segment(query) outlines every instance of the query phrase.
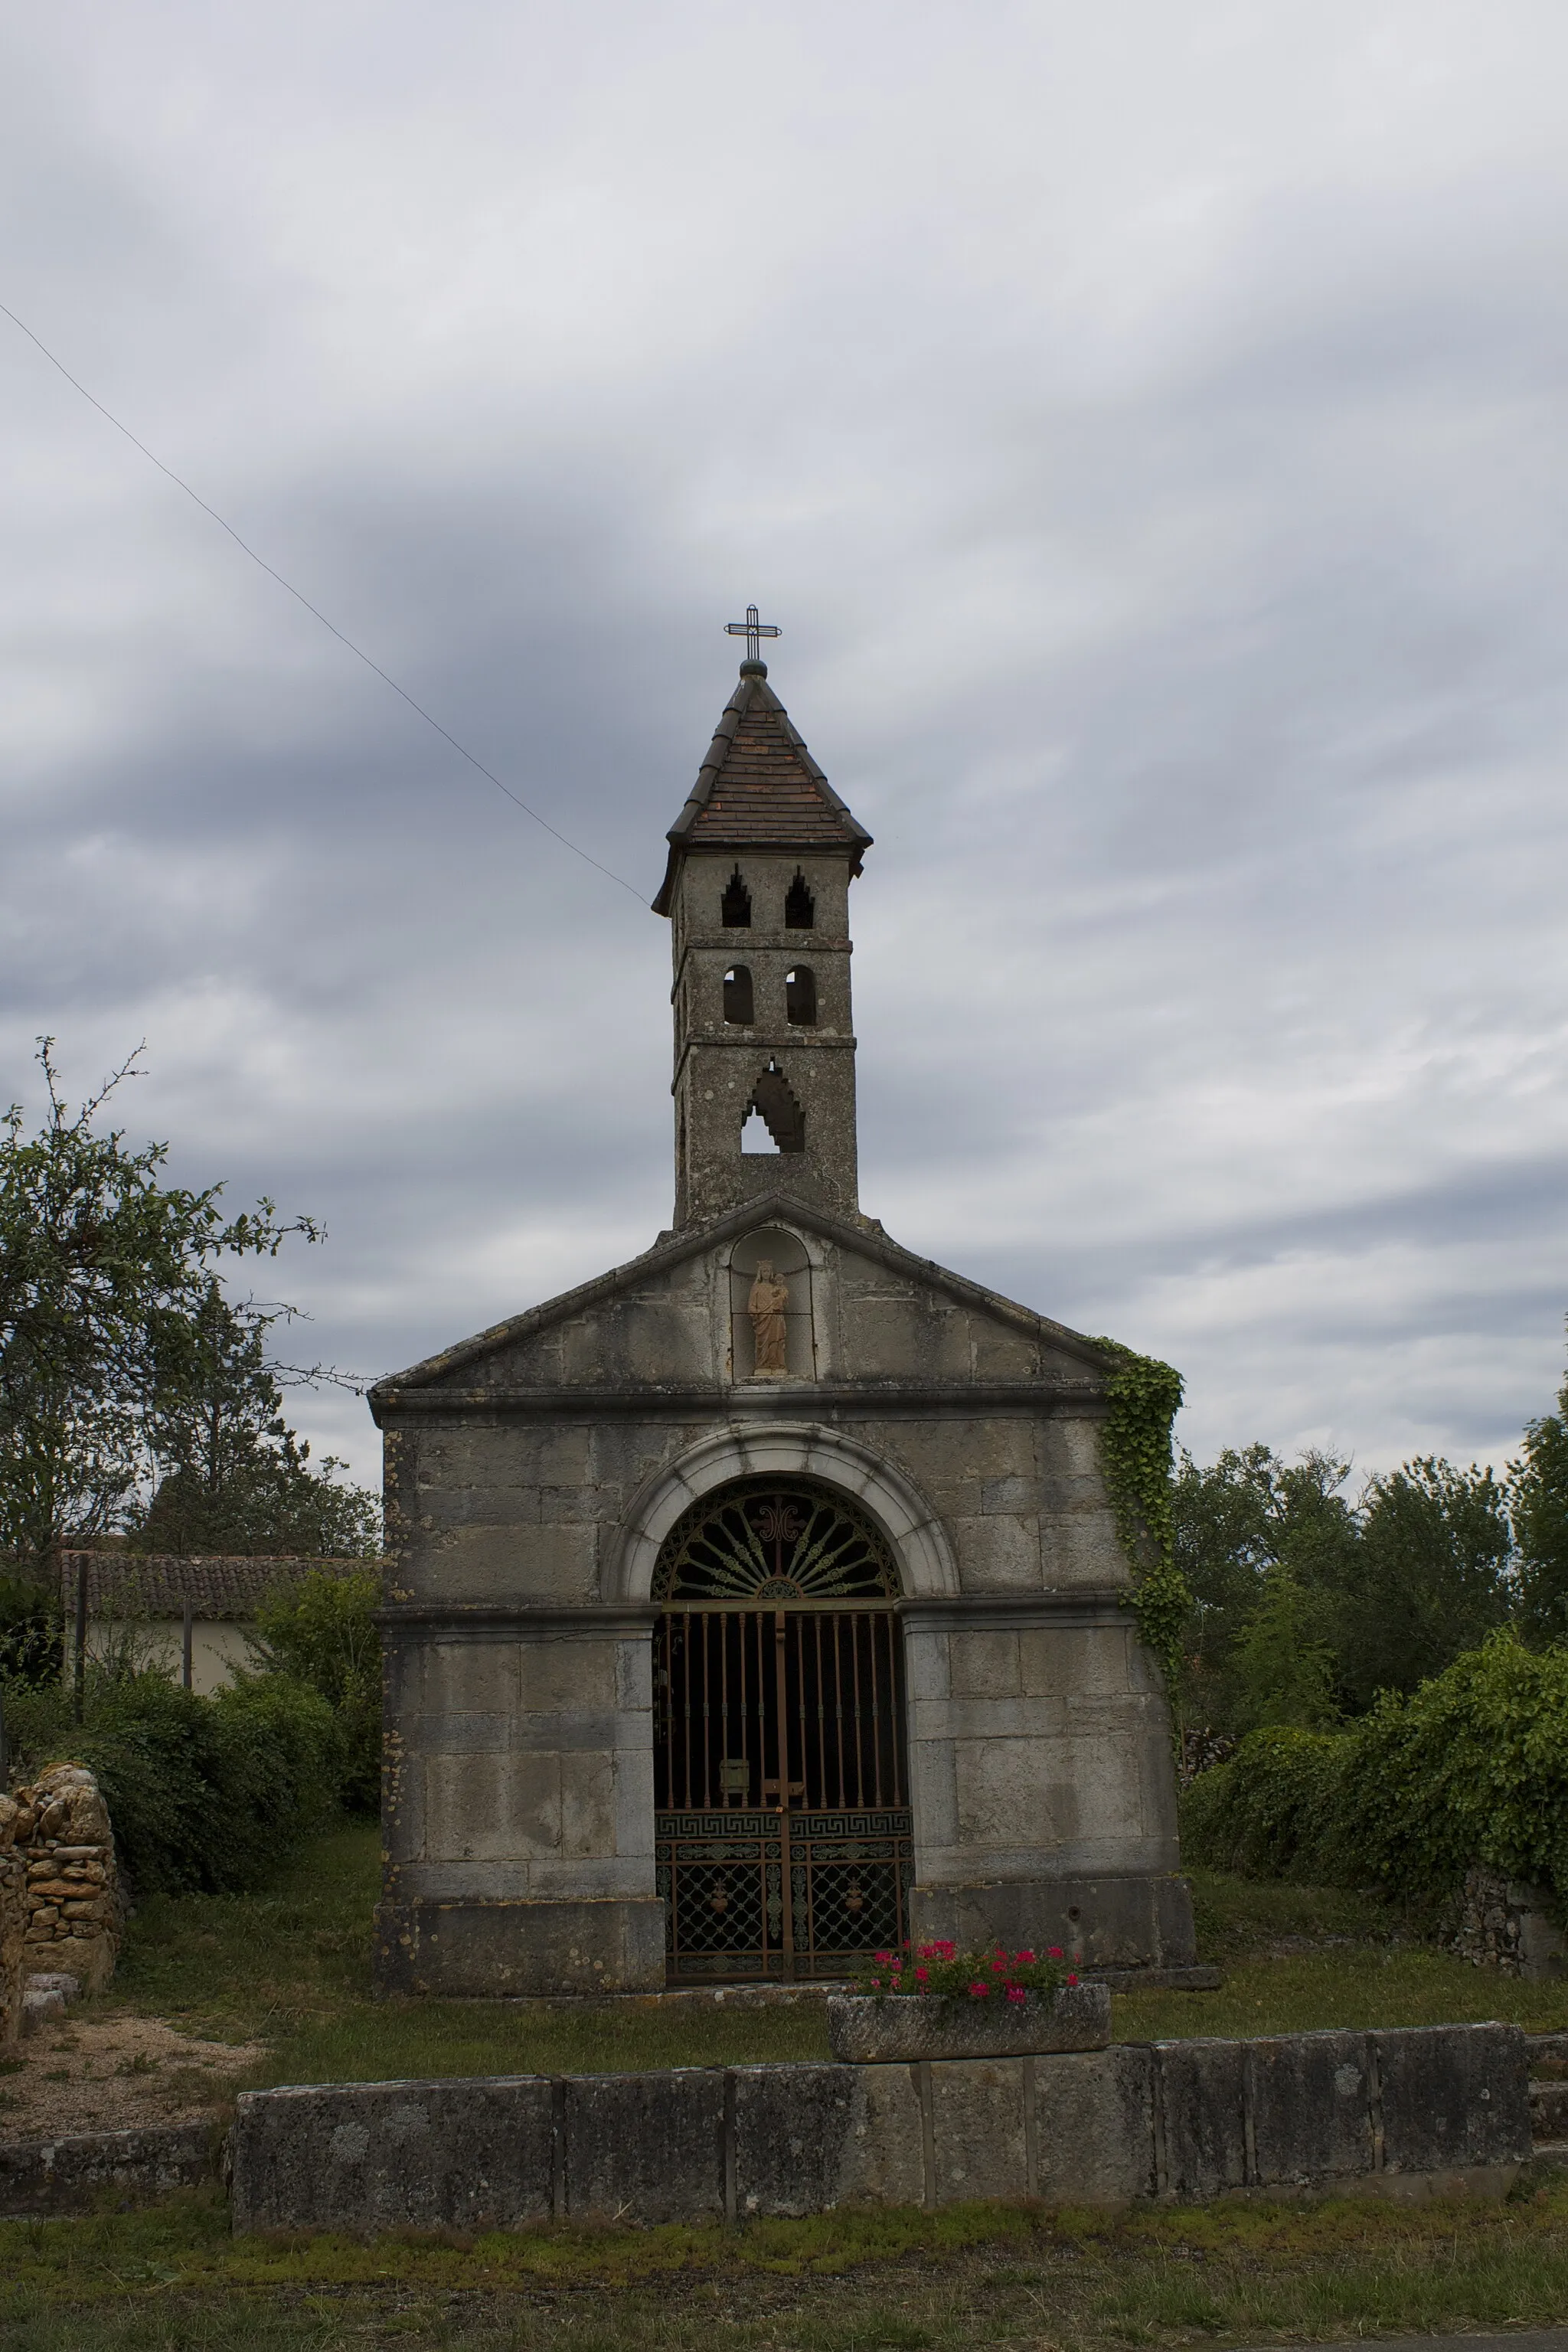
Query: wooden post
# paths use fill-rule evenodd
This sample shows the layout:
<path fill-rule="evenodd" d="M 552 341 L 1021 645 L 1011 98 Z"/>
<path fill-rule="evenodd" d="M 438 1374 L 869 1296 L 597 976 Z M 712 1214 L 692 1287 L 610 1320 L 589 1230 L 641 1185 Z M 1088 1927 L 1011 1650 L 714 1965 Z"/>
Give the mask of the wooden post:
<path fill-rule="evenodd" d="M 184 1599 L 183 1607 L 182 1657 L 182 1687 L 187 1691 L 192 1689 L 193 1643 L 193 1621 L 192 1603 L 188 1594 Z"/>
<path fill-rule="evenodd" d="M 84 1709 L 86 1653 L 88 1617 L 88 1587 L 89 1556 L 82 1552 L 78 1559 L 78 1568 L 75 1618 L 74 1699 L 74 1719 L 79 1725 L 82 1720 Z"/>

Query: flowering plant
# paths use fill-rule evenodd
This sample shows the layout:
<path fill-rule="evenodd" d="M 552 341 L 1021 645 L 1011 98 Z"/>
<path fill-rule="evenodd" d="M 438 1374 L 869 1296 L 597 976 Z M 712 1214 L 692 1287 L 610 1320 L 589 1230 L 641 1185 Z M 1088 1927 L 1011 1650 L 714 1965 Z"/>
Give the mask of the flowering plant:
<path fill-rule="evenodd" d="M 1076 1986 L 1078 1975 L 1067 1971 L 1062 1948 L 1054 1947 L 1039 1953 L 1028 1948 L 1011 1953 L 999 1944 L 992 1949 L 960 1952 L 952 1941 L 933 1941 L 875 1953 L 871 1965 L 854 1980 L 854 1991 L 881 2000 L 894 1995 L 954 2000 L 995 2000 L 1017 2006 L 1032 1995 L 1049 1999 L 1063 1984 Z"/>

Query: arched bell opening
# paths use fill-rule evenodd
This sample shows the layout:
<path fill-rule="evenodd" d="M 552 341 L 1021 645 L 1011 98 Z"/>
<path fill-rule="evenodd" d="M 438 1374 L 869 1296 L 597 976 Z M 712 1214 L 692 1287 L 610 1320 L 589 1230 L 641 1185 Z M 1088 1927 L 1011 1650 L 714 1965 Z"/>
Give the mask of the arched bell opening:
<path fill-rule="evenodd" d="M 854 1502 L 823 1481 L 754 1475 L 716 1489 L 682 1515 L 661 1547 L 652 1591 L 662 1610 L 654 1638 L 656 1882 L 666 1905 L 668 1976 L 672 1982 L 836 1977 L 857 1966 L 864 1954 L 905 1940 L 912 1853 L 897 1565 L 882 1533 Z"/>

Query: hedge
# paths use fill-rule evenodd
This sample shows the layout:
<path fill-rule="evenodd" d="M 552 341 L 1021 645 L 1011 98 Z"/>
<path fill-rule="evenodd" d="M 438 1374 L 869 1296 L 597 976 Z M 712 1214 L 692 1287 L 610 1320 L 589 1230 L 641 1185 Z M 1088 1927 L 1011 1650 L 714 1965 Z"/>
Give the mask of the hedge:
<path fill-rule="evenodd" d="M 107 1801 L 119 1853 L 136 1892 L 241 1892 L 260 1884 L 284 1853 L 332 1810 L 339 1800 L 343 1767 L 341 1734 L 331 1706 L 317 1692 L 283 1675 L 249 1676 L 203 1698 L 155 1672 L 90 1679 L 85 1721 L 76 1726 L 59 1688 L 6 1689 L 6 1709 L 14 1751 L 33 1772 L 56 1760 L 78 1760 L 94 1770 Z"/>
<path fill-rule="evenodd" d="M 1198 1776 L 1183 1800 L 1183 1835 L 1188 1859 L 1255 1875 L 1363 1885 L 1376 1880 L 1405 1898 L 1432 1898 L 1454 1891 L 1472 1863 L 1548 1887 L 1568 1906 L 1568 1647 L 1530 1652 L 1506 1629 L 1405 1697 L 1386 1694 L 1357 1726 L 1335 1734 L 1266 1728 L 1247 1737 L 1229 1760 Z"/>

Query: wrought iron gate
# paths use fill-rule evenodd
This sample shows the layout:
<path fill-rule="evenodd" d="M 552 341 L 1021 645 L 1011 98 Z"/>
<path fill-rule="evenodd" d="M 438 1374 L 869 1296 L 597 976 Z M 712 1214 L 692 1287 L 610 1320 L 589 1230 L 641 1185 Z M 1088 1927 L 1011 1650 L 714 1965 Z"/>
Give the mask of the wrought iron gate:
<path fill-rule="evenodd" d="M 913 1843 L 906 1788 L 900 1640 L 890 1605 L 896 1576 L 879 1533 L 829 1489 L 750 1479 L 689 1512 L 667 1542 L 655 1596 L 666 1601 L 655 1647 L 657 1885 L 666 1902 L 668 1969 L 672 1982 L 842 1975 L 864 1953 L 903 1939 Z"/>

